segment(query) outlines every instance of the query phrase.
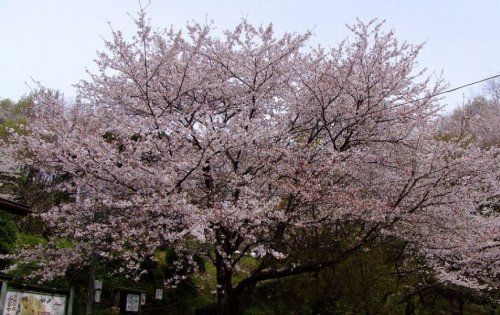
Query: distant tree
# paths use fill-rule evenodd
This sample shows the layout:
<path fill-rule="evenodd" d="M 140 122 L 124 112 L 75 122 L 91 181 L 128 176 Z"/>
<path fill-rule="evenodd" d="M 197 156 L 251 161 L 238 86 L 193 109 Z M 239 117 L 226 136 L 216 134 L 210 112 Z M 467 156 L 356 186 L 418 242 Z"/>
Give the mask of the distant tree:
<path fill-rule="evenodd" d="M 444 127 L 448 135 L 458 138 L 464 141 L 476 142 L 481 148 L 500 147 L 500 121 L 500 100 L 497 100 L 483 96 L 479 96 L 454 110 L 450 116 L 446 120 Z"/>
<path fill-rule="evenodd" d="M 12 156 L 7 155 L 4 148 L 10 132 L 19 132 L 21 126 L 26 123 L 27 112 L 31 106 L 31 102 L 30 98 L 24 98 L 16 103 L 8 99 L 0 100 L 0 177 L 0 194 L 6 194 L 9 189 L 5 186 L 9 186 L 15 178 L 15 174 L 17 170 L 16 164 Z"/>
<path fill-rule="evenodd" d="M 212 36 L 209 26 L 190 25 L 185 36 L 172 30 L 153 32 L 142 12 L 137 20 L 138 32 L 128 43 L 117 30 L 106 44 L 108 52 L 98 54 L 98 72 L 79 84 L 78 100 L 73 105 L 42 89 L 36 96 L 28 130 L 12 138 L 9 149 L 23 162 L 49 174 L 67 174 L 69 178 L 56 188 L 76 197 L 42 215 L 54 235 L 73 240 L 72 246 L 59 246 L 56 238 L 46 245 L 20 251 L 15 257 L 19 263 L 34 263 L 40 268 L 32 274 L 44 280 L 63 274 L 72 265 L 84 265 L 93 259 L 126 261 L 126 268 L 140 278 L 142 260 L 153 259 L 157 248 L 174 247 L 182 258 L 176 266 L 183 271 L 196 254 L 204 255 L 215 265 L 219 314 L 239 314 L 247 296 L 262 281 L 315 272 L 332 267 L 368 247 L 382 237 L 397 237 L 424 256 L 433 275 L 440 281 L 480 289 L 494 288 L 499 274 L 498 215 L 486 219 L 476 212 L 479 203 L 498 192 L 499 157 L 472 144 L 465 149 L 460 141 L 441 141 L 436 130 L 438 106 L 432 95 L 442 89 L 440 83 L 432 84 L 414 64 L 421 47 L 398 42 L 392 31 L 383 33 L 381 24 L 356 22 L 351 28 L 353 38 L 332 49 L 306 49 L 304 45 L 311 34 L 274 36 L 272 27 L 255 27 L 244 21 L 221 39 Z M 336 233 L 342 242 L 318 244 L 318 252 L 303 259 L 296 252 L 306 232 L 313 232 L 316 227 Z M 234 278 L 246 257 L 254 256 L 257 262 L 240 280 Z"/>
<path fill-rule="evenodd" d="M 7 136 L 7 128 L 12 128 L 15 130 L 19 130 L 19 126 L 26 123 L 26 118 L 30 110 L 32 105 L 32 101 L 30 97 L 22 97 L 18 102 L 14 102 L 8 99 L 0 100 L 0 137 L 5 140 Z"/>
<path fill-rule="evenodd" d="M 52 182 L 54 178 L 49 174 L 44 174 L 38 171 L 35 165 L 25 165 L 16 160 L 16 158 L 8 154 L 8 145 L 11 134 L 25 132 L 29 123 L 28 117 L 29 117 L 33 104 L 31 96 L 21 98 L 17 103 L 7 99 L 0 101 L 0 170 L 0 194 L 5 196 L 9 199 L 14 199 L 21 203 L 29 206 L 35 210 L 40 211 L 46 210 L 54 205 L 61 196 L 47 193 L 47 187 L 51 186 Z"/>
<path fill-rule="evenodd" d="M 498 103 L 499 101 L 500 103 L 500 80 L 498 79 L 493 80 L 489 81 L 486 87 L 486 92 L 488 97 L 493 101 Z"/>

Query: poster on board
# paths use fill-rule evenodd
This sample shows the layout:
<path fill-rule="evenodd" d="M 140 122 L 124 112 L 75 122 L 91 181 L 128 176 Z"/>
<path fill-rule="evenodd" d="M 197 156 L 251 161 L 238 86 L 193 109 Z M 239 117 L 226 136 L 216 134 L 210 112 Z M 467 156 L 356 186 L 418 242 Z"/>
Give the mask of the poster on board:
<path fill-rule="evenodd" d="M 139 310 L 140 299 L 140 295 L 136 294 L 127 294 L 126 301 L 126 311 L 129 312 L 138 312 Z"/>
<path fill-rule="evenodd" d="M 60 295 L 53 295 L 45 293 L 11 291 L 7 291 L 3 312 L 3 315 L 29 315 L 33 314 L 42 315 L 65 315 L 66 296 Z"/>

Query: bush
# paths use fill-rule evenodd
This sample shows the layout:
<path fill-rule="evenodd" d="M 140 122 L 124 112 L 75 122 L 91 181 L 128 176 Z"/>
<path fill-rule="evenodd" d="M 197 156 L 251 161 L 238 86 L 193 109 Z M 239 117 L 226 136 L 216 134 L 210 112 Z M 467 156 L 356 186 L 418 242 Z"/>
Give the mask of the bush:
<path fill-rule="evenodd" d="M 13 250 L 14 246 L 17 236 L 17 228 L 13 219 L 12 220 L 12 216 L 4 212 L 0 211 L 0 254 L 9 254 Z M 0 269 L 4 269 L 8 265 L 8 261 L 0 261 Z"/>

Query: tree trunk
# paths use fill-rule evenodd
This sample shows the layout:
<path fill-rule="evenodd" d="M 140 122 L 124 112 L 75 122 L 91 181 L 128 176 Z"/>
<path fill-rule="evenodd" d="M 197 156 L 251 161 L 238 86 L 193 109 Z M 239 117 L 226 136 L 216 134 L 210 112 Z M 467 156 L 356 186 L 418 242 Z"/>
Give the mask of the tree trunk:
<path fill-rule="evenodd" d="M 241 288 L 233 289 L 232 280 L 234 271 L 232 266 L 228 265 L 229 261 L 226 257 L 231 257 L 237 248 L 238 242 L 236 239 L 237 234 L 232 233 L 222 227 L 219 227 L 216 232 L 216 243 L 215 260 L 217 287 L 217 313 L 220 315 L 240 315 L 243 311 L 242 299 L 243 293 Z"/>
<path fill-rule="evenodd" d="M 414 315 L 415 313 L 415 308 L 414 301 L 413 297 L 408 297 L 406 301 L 405 315 Z"/>
<path fill-rule="evenodd" d="M 228 295 L 227 299 L 225 300 L 225 304 L 221 305 L 218 305 L 218 314 L 221 315 L 239 315 L 243 314 L 243 306 L 240 302 L 239 298 L 233 295 Z"/>
<path fill-rule="evenodd" d="M 218 295 L 218 315 L 239 315 L 243 314 L 245 297 L 241 292 L 237 292 L 233 290 L 228 294 L 223 293 Z M 245 293 L 249 291 L 246 289 Z"/>
<path fill-rule="evenodd" d="M 458 298 L 458 314 L 460 315 L 464 315 L 465 304 L 465 300 L 462 294 L 463 293 L 459 293 Z"/>
<path fill-rule="evenodd" d="M 217 298 L 218 302 L 217 306 L 217 313 L 220 315 L 237 315 L 242 314 L 243 309 L 241 303 L 239 303 L 239 297 L 236 291 L 235 293 L 232 286 L 232 278 L 233 274 L 231 270 L 225 265 L 223 260 L 221 256 L 217 255 L 216 259 L 217 279 Z"/>
<path fill-rule="evenodd" d="M 257 283 L 249 283 L 243 286 L 236 286 L 234 289 L 226 279 L 226 286 L 219 284 L 218 297 L 218 315 L 239 315 L 243 314 L 244 307 L 247 299 L 255 288 Z M 224 291 L 223 288 L 227 288 Z"/>

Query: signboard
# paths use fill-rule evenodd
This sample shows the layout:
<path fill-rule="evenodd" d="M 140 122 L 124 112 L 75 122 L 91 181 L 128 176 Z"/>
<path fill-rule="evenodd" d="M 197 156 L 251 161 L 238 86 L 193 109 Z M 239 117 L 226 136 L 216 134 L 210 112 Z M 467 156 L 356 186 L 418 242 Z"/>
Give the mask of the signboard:
<path fill-rule="evenodd" d="M 146 304 L 146 294 L 145 293 L 141 294 L 141 296 L 140 305 L 143 306 Z"/>
<path fill-rule="evenodd" d="M 136 294 L 127 294 L 126 301 L 126 311 L 129 312 L 137 312 L 139 311 L 140 299 L 140 295 Z"/>
<path fill-rule="evenodd" d="M 163 291 L 162 289 L 156 289 L 155 295 L 155 299 L 157 300 L 161 300 L 162 299 L 162 295 Z"/>
<path fill-rule="evenodd" d="M 94 293 L 94 302 L 99 303 L 101 302 L 101 292 L 103 291 L 99 290 L 95 290 Z"/>
<path fill-rule="evenodd" d="M 94 283 L 94 289 L 98 290 L 102 290 L 102 285 L 103 285 L 102 281 L 98 280 L 95 280 Z"/>
<path fill-rule="evenodd" d="M 3 311 L 3 315 L 22 315 L 26 314 L 47 315 L 65 315 L 66 296 L 58 295 L 52 295 L 44 293 L 30 292 L 7 291 L 6 298 Z"/>

